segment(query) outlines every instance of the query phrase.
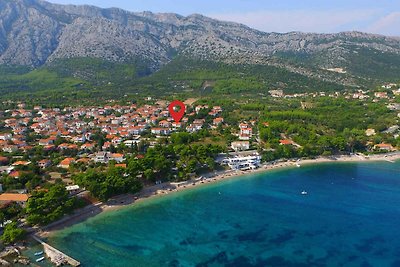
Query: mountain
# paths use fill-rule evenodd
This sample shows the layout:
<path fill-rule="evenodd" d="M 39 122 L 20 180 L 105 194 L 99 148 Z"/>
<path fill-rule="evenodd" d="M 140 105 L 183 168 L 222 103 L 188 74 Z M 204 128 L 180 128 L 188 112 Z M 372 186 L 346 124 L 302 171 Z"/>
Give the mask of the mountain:
<path fill-rule="evenodd" d="M 91 6 L 60 5 L 38 0 L 0 0 L 0 73 L 7 74 L 15 72 L 16 67 L 28 66 L 30 71 L 35 70 L 55 72 L 61 77 L 68 77 L 83 81 L 95 82 L 99 80 L 105 81 L 115 77 L 121 78 L 132 77 L 137 78 L 151 75 L 172 65 L 176 67 L 175 60 L 185 58 L 192 62 L 188 67 L 194 69 L 198 62 L 220 63 L 241 66 L 247 65 L 265 67 L 299 75 L 324 82 L 355 87 L 388 80 L 398 79 L 400 71 L 400 39 L 396 38 L 357 32 L 346 32 L 335 34 L 319 34 L 295 32 L 282 34 L 261 32 L 237 23 L 220 21 L 196 14 L 185 17 L 175 14 L 156 14 L 149 12 L 134 13 L 115 8 L 103 9 Z M 178 71 L 187 73 L 187 69 L 179 69 Z"/>

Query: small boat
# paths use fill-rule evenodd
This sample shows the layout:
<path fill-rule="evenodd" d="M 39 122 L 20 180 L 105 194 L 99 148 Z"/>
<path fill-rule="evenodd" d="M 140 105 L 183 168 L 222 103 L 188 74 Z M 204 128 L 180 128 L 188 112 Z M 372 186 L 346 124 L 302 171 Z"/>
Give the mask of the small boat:
<path fill-rule="evenodd" d="M 301 194 L 303 195 L 307 195 L 308 194 L 307 191 L 302 191 Z"/>
<path fill-rule="evenodd" d="M 302 167 L 301 166 L 299 163 L 296 163 L 297 168 L 298 167 Z"/>
<path fill-rule="evenodd" d="M 39 256 L 43 254 L 45 252 L 42 251 L 41 251 L 34 253 L 35 256 Z"/>
<path fill-rule="evenodd" d="M 41 257 L 37 259 L 36 258 L 36 262 L 40 262 L 44 260 L 45 258 L 46 257 Z"/>

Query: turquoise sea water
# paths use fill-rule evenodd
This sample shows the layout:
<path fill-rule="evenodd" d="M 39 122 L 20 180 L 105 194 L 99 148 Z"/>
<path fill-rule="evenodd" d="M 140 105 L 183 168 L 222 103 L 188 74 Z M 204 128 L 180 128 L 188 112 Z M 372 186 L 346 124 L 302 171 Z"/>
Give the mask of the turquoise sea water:
<path fill-rule="evenodd" d="M 400 266 L 400 163 L 369 162 L 365 163 L 346 163 L 324 164 L 272 171 L 260 174 L 254 174 L 139 203 L 127 208 L 101 214 L 82 223 L 59 232 L 48 241 L 52 244 L 81 261 L 83 266 Z M 307 195 L 300 194 L 304 190 L 308 191 Z"/>

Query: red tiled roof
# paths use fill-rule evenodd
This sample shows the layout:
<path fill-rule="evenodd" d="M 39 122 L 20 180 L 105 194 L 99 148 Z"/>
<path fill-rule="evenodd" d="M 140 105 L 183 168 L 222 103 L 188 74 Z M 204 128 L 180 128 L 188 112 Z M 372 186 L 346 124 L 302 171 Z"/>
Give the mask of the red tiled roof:
<path fill-rule="evenodd" d="M 280 144 L 286 145 L 290 145 L 294 143 L 290 140 L 284 139 L 286 140 L 282 140 L 278 141 L 280 142 Z"/>
<path fill-rule="evenodd" d="M 16 201 L 21 202 L 19 201 L 26 202 L 28 200 L 29 196 L 28 194 L 19 194 L 9 193 L 5 193 L 0 195 L 0 201 Z"/>

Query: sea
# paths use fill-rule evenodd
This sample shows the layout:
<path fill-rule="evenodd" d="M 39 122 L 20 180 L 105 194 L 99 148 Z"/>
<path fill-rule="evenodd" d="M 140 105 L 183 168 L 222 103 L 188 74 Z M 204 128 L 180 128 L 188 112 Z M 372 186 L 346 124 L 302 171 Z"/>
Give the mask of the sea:
<path fill-rule="evenodd" d="M 400 266 L 400 160 L 394 163 L 386 162 L 333 163 L 314 164 L 251 174 L 143 201 L 115 211 L 105 212 L 78 224 L 55 233 L 48 242 L 81 262 L 83 266 L 165 266 L 169 267 L 188 266 L 210 267 L 219 266 L 235 267 L 248 266 Z"/>

